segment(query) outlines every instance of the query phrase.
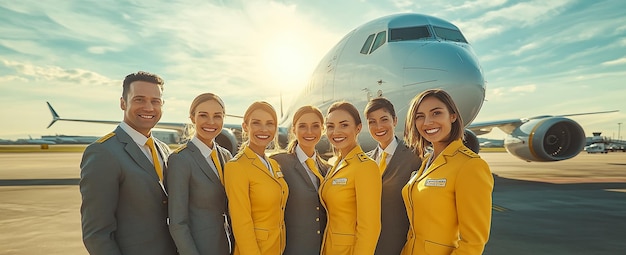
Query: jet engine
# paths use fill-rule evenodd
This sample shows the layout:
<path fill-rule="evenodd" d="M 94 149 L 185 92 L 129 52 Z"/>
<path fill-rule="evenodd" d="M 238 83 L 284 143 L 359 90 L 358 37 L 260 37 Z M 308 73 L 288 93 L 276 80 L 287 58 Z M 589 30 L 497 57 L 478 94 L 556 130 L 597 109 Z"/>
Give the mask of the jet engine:
<path fill-rule="evenodd" d="M 475 133 L 468 129 L 466 129 L 464 134 L 464 138 L 463 142 L 465 146 L 472 150 L 473 152 L 478 153 L 479 153 L 480 148 L 480 144 Z"/>
<path fill-rule="evenodd" d="M 570 119 L 562 117 L 549 117 L 551 118 L 532 119 L 521 125 L 505 138 L 504 142 L 504 146 L 509 153 L 525 161 L 535 161 L 544 162 L 565 160 L 573 157 L 579 154 L 585 146 L 586 140 L 584 131 L 578 123 Z"/>
<path fill-rule="evenodd" d="M 241 135 L 240 133 L 238 137 L 235 132 L 241 133 L 240 132 L 240 131 L 235 129 L 223 128 L 220 134 L 215 138 L 215 142 L 226 149 L 230 151 L 233 156 L 237 154 L 239 147 L 241 143 Z"/>

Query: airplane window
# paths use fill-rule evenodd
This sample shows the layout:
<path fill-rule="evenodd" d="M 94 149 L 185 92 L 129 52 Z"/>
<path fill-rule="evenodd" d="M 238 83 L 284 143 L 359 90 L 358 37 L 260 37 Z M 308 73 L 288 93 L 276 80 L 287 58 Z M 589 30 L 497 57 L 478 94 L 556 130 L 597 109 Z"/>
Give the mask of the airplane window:
<path fill-rule="evenodd" d="M 411 27 L 391 29 L 390 34 L 390 42 L 410 40 L 415 40 L 427 38 L 431 37 L 430 33 L 426 26 L 419 26 L 417 27 Z"/>
<path fill-rule="evenodd" d="M 368 53 L 373 40 L 375 34 L 370 34 L 372 35 L 369 35 L 361 49 L 360 53 L 365 54 L 367 54 Z"/>
<path fill-rule="evenodd" d="M 441 39 L 446 40 L 458 42 L 462 42 L 467 43 L 466 39 L 464 37 L 460 31 L 458 30 L 451 29 L 439 27 L 434 26 L 433 28 L 437 37 Z"/>
<path fill-rule="evenodd" d="M 378 33 L 374 42 L 372 48 L 370 52 L 371 53 L 381 46 L 386 42 L 386 31 L 383 31 Z"/>

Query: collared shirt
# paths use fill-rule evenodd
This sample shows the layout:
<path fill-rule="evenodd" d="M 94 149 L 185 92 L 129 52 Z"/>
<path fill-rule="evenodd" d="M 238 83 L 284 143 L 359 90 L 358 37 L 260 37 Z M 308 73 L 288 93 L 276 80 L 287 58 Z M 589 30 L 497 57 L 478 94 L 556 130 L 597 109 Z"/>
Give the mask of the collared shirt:
<path fill-rule="evenodd" d="M 304 167 L 306 170 L 306 172 L 314 186 L 318 189 L 318 180 L 317 176 L 313 173 L 312 169 L 311 169 L 307 166 L 306 161 L 309 158 L 302 149 L 299 144 L 297 144 L 295 150 L 296 155 L 299 161 Z M 314 161 L 317 166 L 317 160 L 316 152 L 313 153 L 315 154 L 311 157 Z"/>
<path fill-rule="evenodd" d="M 207 162 L 211 167 L 211 168 L 218 177 L 220 176 L 213 161 L 211 157 L 211 154 L 213 150 L 217 150 L 215 142 L 213 142 L 213 148 L 211 148 L 203 142 L 195 135 L 194 136 L 191 140 L 191 141 L 200 151 L 202 155 L 206 160 Z M 219 155 L 219 151 L 216 151 L 217 155 Z"/>
<path fill-rule="evenodd" d="M 274 171 L 271 166 L 271 165 L 268 160 L 265 156 L 261 156 L 255 153 L 255 154 L 261 161 L 266 167 L 268 169 L 271 176 L 276 176 L 274 175 Z"/>
<path fill-rule="evenodd" d="M 152 158 L 150 149 L 147 144 L 146 146 L 146 141 L 149 139 L 126 123 L 122 121 L 119 125 L 119 127 L 123 129 L 139 147 L 148 159 L 154 164 Z M 157 153 L 157 155 L 160 161 L 159 163 L 161 164 L 163 170 L 163 160 L 161 157 L 161 153 Z M 155 147 L 157 147 L 158 149 L 158 147 L 155 143 Z M 153 139 L 155 139 L 154 136 Z"/>
<path fill-rule="evenodd" d="M 388 154 L 387 155 L 386 160 L 386 165 L 388 165 L 396 149 L 399 144 L 397 141 L 396 137 L 394 137 L 389 145 L 383 150 L 380 146 L 380 144 L 378 144 L 377 149 L 378 154 L 376 156 L 376 162 L 379 166 L 380 164 L 380 159 L 381 161 L 383 151 Z"/>

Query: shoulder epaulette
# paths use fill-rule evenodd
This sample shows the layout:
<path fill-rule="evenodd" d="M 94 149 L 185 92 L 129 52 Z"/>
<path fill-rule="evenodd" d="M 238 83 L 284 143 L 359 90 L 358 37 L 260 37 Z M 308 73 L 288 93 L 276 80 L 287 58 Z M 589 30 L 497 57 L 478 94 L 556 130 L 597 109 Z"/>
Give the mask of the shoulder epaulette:
<path fill-rule="evenodd" d="M 460 152 L 472 158 L 477 158 L 480 156 L 474 152 L 470 149 L 466 147 L 463 147 L 459 149 Z"/>
<path fill-rule="evenodd" d="M 238 160 L 241 156 L 245 154 L 244 151 L 245 150 L 242 150 L 238 152 L 230 161 L 234 161 Z"/>
<path fill-rule="evenodd" d="M 364 162 L 371 159 L 364 153 L 359 153 L 355 156 L 357 156 L 361 162 Z"/>
<path fill-rule="evenodd" d="M 110 133 L 100 138 L 95 142 L 97 143 L 102 143 L 114 136 L 115 136 L 115 133 L 113 132 Z"/>
<path fill-rule="evenodd" d="M 182 145 L 172 152 L 173 153 L 178 153 L 187 147 L 187 144 L 184 144 Z"/>

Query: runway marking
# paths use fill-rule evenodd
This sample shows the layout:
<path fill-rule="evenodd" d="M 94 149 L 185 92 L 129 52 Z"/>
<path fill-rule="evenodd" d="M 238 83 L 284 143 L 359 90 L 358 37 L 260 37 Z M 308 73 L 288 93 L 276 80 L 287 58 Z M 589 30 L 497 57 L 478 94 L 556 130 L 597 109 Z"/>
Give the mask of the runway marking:
<path fill-rule="evenodd" d="M 0 186 L 27 186 L 60 185 L 78 185 L 80 180 L 79 178 L 64 178 L 59 179 L 0 179 Z"/>
<path fill-rule="evenodd" d="M 510 211 L 510 209 L 494 204 L 492 205 L 492 209 L 496 211 L 503 212 Z"/>

